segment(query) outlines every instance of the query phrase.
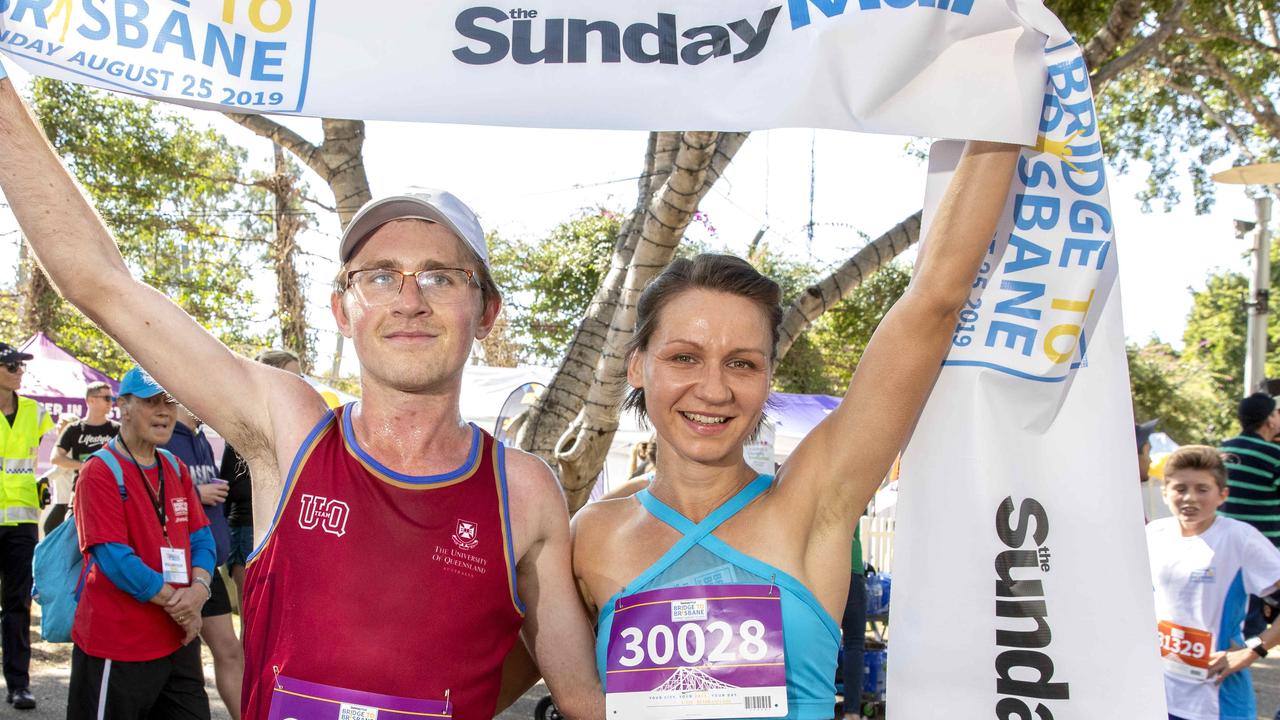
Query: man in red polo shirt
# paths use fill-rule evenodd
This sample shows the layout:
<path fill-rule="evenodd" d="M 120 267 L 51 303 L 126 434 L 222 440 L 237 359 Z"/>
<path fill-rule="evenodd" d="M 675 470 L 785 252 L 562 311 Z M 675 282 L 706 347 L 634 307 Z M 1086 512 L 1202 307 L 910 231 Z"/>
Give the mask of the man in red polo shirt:
<path fill-rule="evenodd" d="M 209 581 L 215 558 L 214 541 L 187 468 L 180 460 L 156 448 L 172 436 L 177 406 L 146 373 L 135 367 L 126 374 L 120 386 L 121 427 L 119 435 L 86 462 L 80 473 L 74 509 L 81 550 L 88 558 L 90 568 L 77 609 L 72 634 L 74 644 L 68 706 L 68 719 L 162 717 L 210 718 L 210 711 L 204 683 L 198 642 L 192 642 L 201 629 L 201 608 L 211 594 Z M 123 477 L 123 497 L 116 477 Z"/>

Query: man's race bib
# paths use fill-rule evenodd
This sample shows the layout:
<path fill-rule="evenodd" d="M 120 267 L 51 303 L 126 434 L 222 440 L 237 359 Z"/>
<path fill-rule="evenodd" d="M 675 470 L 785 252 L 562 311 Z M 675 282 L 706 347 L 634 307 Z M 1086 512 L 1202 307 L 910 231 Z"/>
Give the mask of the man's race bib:
<path fill-rule="evenodd" d="M 783 717 L 788 713 L 780 589 L 769 585 L 702 585 L 646 591 L 623 597 L 617 602 L 608 645 L 606 668 L 606 717 L 610 720 L 649 720 L 763 717 Z"/>
<path fill-rule="evenodd" d="M 1213 645 L 1212 632 L 1186 627 L 1167 621 L 1159 621 L 1158 626 L 1161 656 L 1167 672 L 1201 680 L 1207 679 Z"/>
<path fill-rule="evenodd" d="M 303 681 L 277 674 L 269 712 L 269 720 L 380 720 L 420 720 L 424 718 L 452 718 L 452 707 L 447 699 L 438 701 L 404 698 L 359 691 Z"/>

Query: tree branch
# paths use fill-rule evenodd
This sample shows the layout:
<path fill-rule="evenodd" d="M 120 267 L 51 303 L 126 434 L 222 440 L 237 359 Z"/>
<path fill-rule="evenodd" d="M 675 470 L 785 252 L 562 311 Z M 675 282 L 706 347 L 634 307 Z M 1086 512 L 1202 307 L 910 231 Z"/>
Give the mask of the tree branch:
<path fill-rule="evenodd" d="M 798 337 L 805 332 L 820 315 L 845 298 L 870 275 L 896 257 L 920 239 L 922 211 L 917 211 L 862 248 L 826 277 L 802 291 L 787 309 L 779 328 L 779 338 L 775 353 L 777 362 L 781 362 Z"/>
<path fill-rule="evenodd" d="M 1171 79 L 1165 78 L 1164 81 L 1168 87 L 1194 100 L 1204 114 L 1223 128 L 1232 141 L 1245 157 L 1251 162 L 1255 162 L 1259 159 L 1251 150 L 1243 135 L 1234 123 L 1224 114 L 1212 107 L 1205 97 L 1197 89 L 1177 82 Z"/>
<path fill-rule="evenodd" d="M 1280 137 L 1280 116 L 1271 100 L 1267 97 L 1253 94 L 1243 85 L 1239 77 L 1229 70 L 1211 53 L 1200 53 L 1204 63 L 1200 65 L 1186 65 L 1186 69 L 1198 71 L 1200 74 L 1213 76 L 1222 82 L 1231 93 L 1243 104 L 1254 120 L 1266 130 L 1272 138 Z"/>
<path fill-rule="evenodd" d="M 301 160 L 327 182 L 333 172 L 319 160 L 319 148 L 294 131 L 279 123 L 261 115 L 223 112 L 226 117 L 262 137 L 269 139 L 287 149 Z"/>
<path fill-rule="evenodd" d="M 1180 26 L 1181 18 L 1188 4 L 1188 0 L 1175 0 L 1170 7 L 1161 18 L 1155 31 L 1140 40 L 1126 52 L 1101 66 L 1090 78 L 1095 94 L 1107 83 L 1151 53 L 1169 38 Z"/>
<path fill-rule="evenodd" d="M 1085 45 L 1083 52 L 1087 67 L 1092 68 L 1100 67 L 1105 59 L 1111 56 L 1119 46 L 1129 35 L 1141 19 L 1143 0 L 1117 0 L 1113 6 L 1106 22 Z"/>
<path fill-rule="evenodd" d="M 1260 51 L 1280 56 L 1280 48 L 1239 32 L 1233 32 L 1218 30 L 1211 30 L 1193 35 L 1184 32 L 1182 37 L 1192 42 L 1201 43 L 1216 39 L 1227 40 Z"/>

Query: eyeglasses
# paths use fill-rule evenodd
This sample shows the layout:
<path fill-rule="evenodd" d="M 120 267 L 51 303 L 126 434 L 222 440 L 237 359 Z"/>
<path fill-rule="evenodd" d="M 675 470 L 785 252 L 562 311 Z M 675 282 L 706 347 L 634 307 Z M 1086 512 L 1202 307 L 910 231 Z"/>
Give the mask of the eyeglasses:
<path fill-rule="evenodd" d="M 406 278 L 413 277 L 423 300 L 429 303 L 448 305 L 466 302 L 469 296 L 469 287 L 476 283 L 474 271 L 456 268 L 440 268 L 413 272 L 382 268 L 372 268 L 347 272 L 346 285 L 348 289 L 353 289 L 362 301 L 370 305 L 383 305 L 392 303 L 399 296 Z"/>
<path fill-rule="evenodd" d="M 9 362 L 3 363 L 3 367 L 10 373 L 15 373 L 26 370 L 26 361 L 18 361 L 16 362 Z"/>
<path fill-rule="evenodd" d="M 94 399 L 100 399 L 105 400 L 109 402 L 114 402 L 116 398 L 112 395 L 108 394 L 106 395 L 99 395 L 89 396 L 89 398 Z"/>

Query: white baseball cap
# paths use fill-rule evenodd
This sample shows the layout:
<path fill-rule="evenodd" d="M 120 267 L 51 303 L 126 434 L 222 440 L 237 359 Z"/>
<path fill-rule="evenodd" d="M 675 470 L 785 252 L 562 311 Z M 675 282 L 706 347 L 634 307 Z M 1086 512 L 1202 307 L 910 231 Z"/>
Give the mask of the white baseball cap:
<path fill-rule="evenodd" d="M 352 219 L 344 231 L 340 244 L 339 262 L 346 263 L 359 245 L 385 223 L 400 219 L 416 219 L 441 224 L 463 240 L 485 269 L 489 270 L 489 257 L 484 233 L 477 216 L 465 203 L 447 191 L 423 188 L 373 200 L 365 204 Z"/>

